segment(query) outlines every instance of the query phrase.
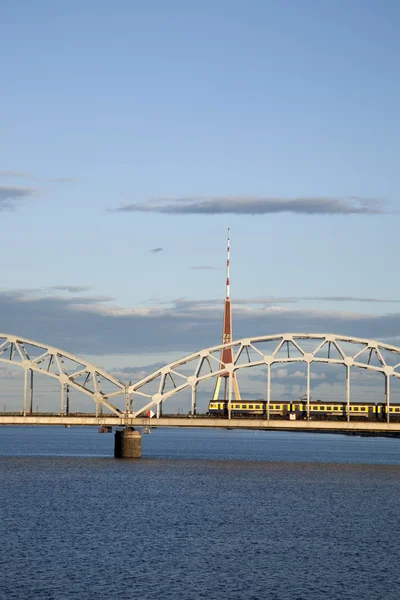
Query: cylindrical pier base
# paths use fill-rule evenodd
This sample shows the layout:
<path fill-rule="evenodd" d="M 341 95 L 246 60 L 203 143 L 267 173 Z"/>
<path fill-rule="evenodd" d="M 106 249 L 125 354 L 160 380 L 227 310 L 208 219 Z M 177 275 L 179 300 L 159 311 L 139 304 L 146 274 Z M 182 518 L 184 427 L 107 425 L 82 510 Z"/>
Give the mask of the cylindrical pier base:
<path fill-rule="evenodd" d="M 128 427 L 121 430 L 116 430 L 115 435 L 114 456 L 117 458 L 141 458 L 142 454 L 142 436 L 140 432 L 131 427 Z"/>

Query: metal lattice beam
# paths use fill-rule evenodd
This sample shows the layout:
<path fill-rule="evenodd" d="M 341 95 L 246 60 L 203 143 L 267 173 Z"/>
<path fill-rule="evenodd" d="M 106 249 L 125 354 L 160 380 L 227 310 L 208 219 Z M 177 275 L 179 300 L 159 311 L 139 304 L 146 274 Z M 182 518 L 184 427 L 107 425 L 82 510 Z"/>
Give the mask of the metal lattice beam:
<path fill-rule="evenodd" d="M 381 373 L 385 376 L 386 402 L 388 407 L 390 402 L 390 377 L 400 378 L 400 347 L 385 344 L 375 340 L 330 334 L 294 333 L 287 333 L 247 338 L 202 350 L 166 365 L 137 382 L 129 386 L 128 390 L 131 399 L 129 416 L 139 416 L 155 406 L 158 414 L 160 406 L 163 402 L 186 388 L 192 388 L 192 413 L 196 404 L 196 388 L 200 382 L 224 373 L 229 373 L 229 406 L 232 401 L 232 384 L 233 373 L 244 368 L 266 365 L 268 369 L 267 397 L 270 398 L 271 364 L 301 362 L 307 363 L 307 410 L 309 414 L 310 394 L 310 364 L 315 363 L 338 364 L 346 366 L 347 387 L 346 398 L 350 402 L 350 372 L 353 367 Z M 135 412 L 132 411 L 132 396 L 147 399 L 147 403 Z M 221 350 L 225 348 L 231 348 L 233 359 L 231 363 L 221 363 Z M 268 354 L 261 348 L 264 343 L 270 343 Z M 174 385 L 168 389 L 167 383 L 173 376 Z M 315 342 L 315 347 L 310 351 L 310 342 Z M 157 392 L 149 391 L 156 384 Z"/>
<path fill-rule="evenodd" d="M 97 403 L 120 417 L 125 414 L 111 402 L 110 398 L 121 395 L 127 396 L 127 386 L 104 370 L 74 355 L 57 348 L 10 334 L 0 334 L 0 362 L 6 363 L 18 366 L 25 370 L 25 383 L 24 412 L 26 409 L 27 397 L 27 382 L 29 370 L 32 373 L 36 372 L 53 378 L 59 381 L 62 387 L 62 396 L 65 385 L 76 389 L 91 397 Z M 110 388 L 112 392 L 105 392 L 104 386 Z"/>

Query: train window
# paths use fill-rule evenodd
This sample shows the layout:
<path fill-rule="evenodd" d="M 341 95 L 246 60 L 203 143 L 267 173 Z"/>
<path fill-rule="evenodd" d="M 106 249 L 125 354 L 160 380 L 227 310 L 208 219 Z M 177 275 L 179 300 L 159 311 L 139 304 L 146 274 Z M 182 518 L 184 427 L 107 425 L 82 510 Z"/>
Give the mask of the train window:
<path fill-rule="evenodd" d="M 396 413 L 400 412 L 400 409 L 399 408 L 395 408 L 395 412 L 398 412 Z"/>
<path fill-rule="evenodd" d="M 242 409 L 246 409 L 246 405 L 243 404 L 242 407 Z"/>
<path fill-rule="evenodd" d="M 359 407 L 354 407 L 354 411 L 358 411 L 359 409 Z"/>
<path fill-rule="evenodd" d="M 260 405 L 256 405 L 255 407 L 256 409 L 260 409 L 261 408 Z"/>
<path fill-rule="evenodd" d="M 335 411 L 336 411 L 340 408 L 338 406 L 334 406 L 333 409 Z"/>
<path fill-rule="evenodd" d="M 281 405 L 276 405 L 275 408 L 277 409 L 281 409 Z"/>
<path fill-rule="evenodd" d="M 328 405 L 327 410 L 331 411 L 333 409 L 331 408 L 333 407 L 329 406 Z"/>
<path fill-rule="evenodd" d="M 240 408 L 240 405 L 236 404 L 235 407 L 236 408 Z"/>
<path fill-rule="evenodd" d="M 249 405 L 249 409 L 253 409 L 255 407 L 253 405 Z"/>

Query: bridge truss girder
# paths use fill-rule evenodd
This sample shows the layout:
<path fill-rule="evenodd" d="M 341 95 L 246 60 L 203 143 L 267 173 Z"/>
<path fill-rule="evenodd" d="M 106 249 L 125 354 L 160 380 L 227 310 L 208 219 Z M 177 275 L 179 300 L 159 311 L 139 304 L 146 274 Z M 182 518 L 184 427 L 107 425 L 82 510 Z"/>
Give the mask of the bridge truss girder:
<path fill-rule="evenodd" d="M 29 389 L 29 372 L 43 374 L 58 380 L 61 386 L 61 414 L 63 410 L 65 389 L 69 386 L 91 397 L 96 402 L 96 414 L 99 405 L 118 416 L 123 416 L 125 413 L 115 406 L 109 399 L 122 395 L 127 398 L 127 386 L 102 369 L 74 355 L 57 348 L 10 334 L 0 334 L 0 362 L 17 366 L 23 368 L 25 373 L 24 386 L 24 403 L 23 414 L 27 413 L 27 398 Z M 112 392 L 106 392 L 104 387 L 110 388 Z"/>
<path fill-rule="evenodd" d="M 269 405 L 271 397 L 271 365 L 279 363 L 287 363 L 302 362 L 307 364 L 306 386 L 307 416 L 310 412 L 310 383 L 312 363 L 340 364 L 344 366 L 346 371 L 346 399 L 348 420 L 351 397 L 351 371 L 353 367 L 367 370 L 383 374 L 385 381 L 385 400 L 387 408 L 386 413 L 389 421 L 390 395 L 390 382 L 392 377 L 400 379 L 400 347 L 385 344 L 375 340 L 330 334 L 296 333 L 286 333 L 243 339 L 202 350 L 173 362 L 159 369 L 137 382 L 129 386 L 128 390 L 130 399 L 129 415 L 135 417 L 142 415 L 152 408 L 156 408 L 158 417 L 160 413 L 160 405 L 174 395 L 187 388 L 191 388 L 192 400 L 192 415 L 196 410 L 196 392 L 198 384 L 207 379 L 224 374 L 228 377 L 228 413 L 231 418 L 232 393 L 234 373 L 244 368 L 267 365 L 267 409 L 269 418 Z M 228 347 L 232 348 L 233 361 L 227 365 L 221 362 L 221 351 Z M 137 400 L 138 396 L 148 400 L 146 404 L 133 412 L 133 399 Z M 273 347 L 266 354 L 260 347 L 267 342 Z M 156 394 L 147 390 L 157 384 Z M 306 346 L 315 341 L 315 347 L 312 351 Z M 192 365 L 190 375 L 185 371 Z M 208 366 L 208 371 L 204 374 L 204 365 Z M 337 358 L 331 357 L 332 352 Z"/>

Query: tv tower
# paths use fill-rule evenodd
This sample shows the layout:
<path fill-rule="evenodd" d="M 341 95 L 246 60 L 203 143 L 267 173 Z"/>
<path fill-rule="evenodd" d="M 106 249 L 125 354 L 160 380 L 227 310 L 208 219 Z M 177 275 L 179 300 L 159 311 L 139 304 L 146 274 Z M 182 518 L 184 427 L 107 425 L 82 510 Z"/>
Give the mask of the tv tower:
<path fill-rule="evenodd" d="M 224 307 L 223 329 L 222 340 L 223 344 L 232 342 L 232 318 L 230 294 L 230 229 L 228 226 L 227 253 L 226 282 L 226 295 Z M 225 403 L 228 401 L 228 381 L 229 373 L 221 373 L 217 378 L 213 396 L 213 400 L 218 402 L 221 388 L 221 382 L 224 381 L 223 392 L 223 399 Z M 233 352 L 232 348 L 224 348 L 221 352 L 221 362 L 225 364 L 233 362 Z M 236 401 L 241 401 L 240 393 L 237 380 L 234 372 L 232 375 L 233 393 Z"/>

